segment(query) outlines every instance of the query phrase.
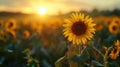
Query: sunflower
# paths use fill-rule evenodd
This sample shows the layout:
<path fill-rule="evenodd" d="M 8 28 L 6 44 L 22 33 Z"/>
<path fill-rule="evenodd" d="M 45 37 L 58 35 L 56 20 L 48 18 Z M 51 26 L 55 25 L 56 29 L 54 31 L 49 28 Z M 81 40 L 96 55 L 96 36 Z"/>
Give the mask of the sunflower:
<path fill-rule="evenodd" d="M 103 25 L 101 24 L 96 24 L 95 29 L 96 27 L 96 31 L 101 31 L 103 29 Z"/>
<path fill-rule="evenodd" d="M 120 27 L 120 19 L 118 17 L 114 17 L 112 21 L 114 23 L 118 24 Z"/>
<path fill-rule="evenodd" d="M 111 18 L 106 18 L 104 21 L 105 26 L 107 26 L 108 27 L 112 22 Z"/>
<path fill-rule="evenodd" d="M 110 58 L 115 60 L 119 55 L 120 49 L 120 41 L 118 40 L 117 40 L 114 45 L 115 45 L 113 49 L 110 54 Z"/>
<path fill-rule="evenodd" d="M 114 23 L 111 23 L 109 26 L 109 32 L 113 34 L 114 35 L 115 35 L 119 32 L 119 28 L 118 24 Z"/>
<path fill-rule="evenodd" d="M 23 33 L 25 38 L 28 39 L 30 36 L 30 32 L 27 30 L 26 29 Z"/>
<path fill-rule="evenodd" d="M 86 44 L 87 40 L 90 40 L 93 36 L 93 35 L 95 32 L 95 28 L 93 27 L 97 24 L 94 24 L 92 18 L 88 17 L 90 16 L 85 17 L 85 15 L 81 13 L 73 13 L 70 18 L 65 19 L 65 24 L 63 24 L 64 30 L 63 31 L 64 33 L 62 34 L 66 37 L 68 37 L 68 40 L 74 44 L 72 45 Z"/>
<path fill-rule="evenodd" d="M 120 53 L 120 41 L 118 40 L 115 42 L 115 46 L 119 51 Z"/>
<path fill-rule="evenodd" d="M 17 28 L 17 24 L 15 20 L 13 19 L 8 20 L 5 24 L 5 29 L 8 30 L 13 30 Z"/>
<path fill-rule="evenodd" d="M 119 50 L 116 48 L 115 48 L 111 51 L 110 56 L 110 58 L 114 60 L 119 56 Z"/>

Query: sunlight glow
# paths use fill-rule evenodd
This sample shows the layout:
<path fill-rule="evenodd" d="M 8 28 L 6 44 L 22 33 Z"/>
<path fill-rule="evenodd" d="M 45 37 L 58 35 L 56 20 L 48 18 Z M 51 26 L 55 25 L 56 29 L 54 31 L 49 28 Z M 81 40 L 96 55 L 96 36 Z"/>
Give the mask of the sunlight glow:
<path fill-rule="evenodd" d="M 38 13 L 41 15 L 45 15 L 46 13 L 46 9 L 43 7 L 42 7 L 38 9 Z"/>

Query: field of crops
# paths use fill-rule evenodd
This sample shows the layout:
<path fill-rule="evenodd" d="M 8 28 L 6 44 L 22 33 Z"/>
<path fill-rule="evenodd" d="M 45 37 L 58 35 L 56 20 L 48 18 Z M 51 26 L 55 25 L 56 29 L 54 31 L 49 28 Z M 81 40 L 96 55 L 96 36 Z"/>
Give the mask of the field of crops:
<path fill-rule="evenodd" d="M 19 15 L 1 15 L 0 18 L 0 67 L 120 67 L 120 17 L 116 14 L 112 14 L 107 15 L 103 14 L 95 14 L 94 11 L 90 13 L 80 12 L 77 13 L 73 12 L 69 14 L 56 16 L 42 16 L 34 15 L 36 16 L 30 15 L 21 16 Z M 73 23 L 73 25 L 71 26 L 69 25 Z M 85 33 L 86 31 L 87 29 L 87 33 Z M 78 25 L 82 24 L 81 25 L 81 26 Z M 73 28 L 69 28 L 69 27 L 71 27 Z M 84 22 L 83 24 L 81 23 Z"/>

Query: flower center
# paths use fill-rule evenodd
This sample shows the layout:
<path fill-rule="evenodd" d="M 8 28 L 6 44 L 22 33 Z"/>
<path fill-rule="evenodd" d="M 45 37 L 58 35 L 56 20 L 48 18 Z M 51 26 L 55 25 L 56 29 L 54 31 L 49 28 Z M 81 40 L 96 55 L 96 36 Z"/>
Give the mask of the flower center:
<path fill-rule="evenodd" d="M 111 28 L 115 31 L 117 28 L 118 27 L 114 26 Z"/>
<path fill-rule="evenodd" d="M 114 53 L 118 52 L 117 51 L 117 48 L 115 48 L 113 52 Z"/>
<path fill-rule="evenodd" d="M 14 23 L 10 22 L 9 27 L 10 28 L 14 25 L 12 24 Z"/>
<path fill-rule="evenodd" d="M 85 33 L 87 28 L 87 26 L 81 21 L 77 21 L 79 22 L 76 22 L 73 24 L 71 29 L 74 34 L 78 36 L 79 36 Z"/>

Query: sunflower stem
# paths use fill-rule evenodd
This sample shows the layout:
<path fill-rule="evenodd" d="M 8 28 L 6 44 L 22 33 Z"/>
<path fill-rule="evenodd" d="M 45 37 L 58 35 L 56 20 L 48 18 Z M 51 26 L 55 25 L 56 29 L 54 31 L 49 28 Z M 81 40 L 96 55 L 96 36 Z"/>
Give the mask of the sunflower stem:
<path fill-rule="evenodd" d="M 81 56 L 84 51 L 86 47 L 87 46 L 81 45 L 77 48 L 79 48 L 78 55 L 79 56 Z"/>
<path fill-rule="evenodd" d="M 79 48 L 79 52 L 78 56 L 81 56 L 80 45 Z"/>
<path fill-rule="evenodd" d="M 97 51 L 100 55 L 104 57 L 104 54 L 96 48 L 97 47 L 92 46 L 93 49 Z"/>

